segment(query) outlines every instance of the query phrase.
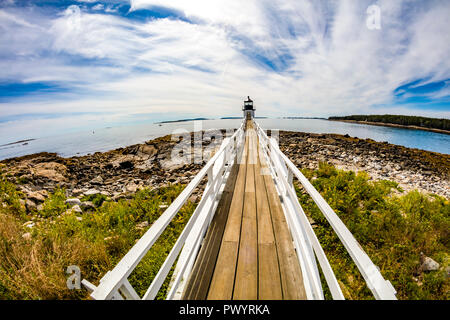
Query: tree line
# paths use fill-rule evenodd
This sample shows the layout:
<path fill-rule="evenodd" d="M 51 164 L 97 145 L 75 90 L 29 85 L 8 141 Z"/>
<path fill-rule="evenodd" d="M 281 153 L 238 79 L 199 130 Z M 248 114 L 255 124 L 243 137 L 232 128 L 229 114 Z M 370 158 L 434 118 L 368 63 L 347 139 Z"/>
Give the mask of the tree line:
<path fill-rule="evenodd" d="M 401 125 L 412 126 L 416 126 L 420 127 L 438 129 L 450 131 L 450 119 L 444 119 L 430 118 L 418 116 L 392 115 L 352 115 L 350 116 L 335 116 L 327 118 L 330 120 L 351 120 L 358 121 L 375 122 L 395 124 Z"/>

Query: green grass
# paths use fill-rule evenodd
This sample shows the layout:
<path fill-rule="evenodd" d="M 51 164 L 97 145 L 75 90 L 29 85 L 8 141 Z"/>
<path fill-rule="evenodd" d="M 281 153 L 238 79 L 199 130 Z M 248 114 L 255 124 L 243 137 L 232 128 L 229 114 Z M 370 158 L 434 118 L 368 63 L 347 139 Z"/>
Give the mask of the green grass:
<path fill-rule="evenodd" d="M 449 299 L 449 280 L 445 268 L 449 266 L 449 255 L 450 208 L 449 201 L 436 195 L 425 195 L 415 191 L 395 196 L 394 190 L 402 191 L 394 181 L 369 181 L 369 176 L 363 172 L 357 173 L 339 170 L 325 163 L 321 163 L 318 170 L 303 170 L 303 172 L 346 225 L 375 264 L 379 267 L 384 277 L 390 281 L 396 289 L 398 299 Z M 358 270 L 338 238 L 318 208 L 302 188 L 296 185 L 298 197 L 306 213 L 317 223 L 314 229 L 347 298 L 352 299 L 369 299 L 373 297 Z M 441 264 L 441 270 L 416 275 L 419 265 L 420 251 Z M 327 291 L 327 298 L 331 297 Z"/>
<path fill-rule="evenodd" d="M 95 210 L 78 214 L 67 212 L 65 189 L 56 189 L 44 203 L 43 210 L 26 215 L 23 206 L 19 201 L 21 195 L 15 189 L 14 185 L 1 178 L 0 183 L 0 201 L 6 205 L 0 205 L 0 299 L 85 299 L 89 296 L 86 290 L 68 290 L 66 284 L 68 275 L 64 272 L 69 265 L 76 265 L 80 267 L 82 277 L 96 284 L 105 273 L 113 268 L 149 227 L 143 230 L 136 227 L 140 222 L 148 221 L 149 226 L 165 211 L 164 205 L 169 205 L 183 189 L 185 185 L 173 185 L 159 189 L 138 191 L 132 199 L 113 202 L 102 198 L 102 205 Z M 188 202 L 180 211 L 129 278 L 130 282 L 141 295 L 144 293 L 178 237 L 195 208 L 195 204 Z M 166 280 L 157 298 L 164 298 L 167 289 L 168 282 Z M 31 220 L 37 223 L 32 229 L 25 227 L 24 222 Z M 29 231 L 32 239 L 26 240 L 21 236 Z"/>
<path fill-rule="evenodd" d="M 165 210 L 164 205 L 169 205 L 183 189 L 184 185 L 174 185 L 159 189 L 138 191 L 131 199 L 114 202 L 103 196 L 94 196 L 84 199 L 95 202 L 99 208 L 82 214 L 68 213 L 64 189 L 57 188 L 44 203 L 43 210 L 26 214 L 24 206 L 21 202 L 22 194 L 16 190 L 16 186 L 0 174 L 0 299 L 85 299 L 89 296 L 86 290 L 68 290 L 66 286 L 67 275 L 65 271 L 68 265 L 80 266 L 82 277 L 96 284 L 107 271 L 112 269 L 146 231 L 135 227 L 142 222 L 147 220 L 150 226 Z M 388 181 L 371 182 L 367 174 L 338 170 L 327 164 L 321 163 L 318 170 L 302 170 L 343 221 L 375 264 L 380 267 L 383 276 L 391 282 L 398 292 L 398 299 L 449 299 L 449 283 L 445 268 L 449 266 L 448 254 L 449 250 L 450 210 L 449 201 L 441 197 L 421 194 L 415 190 L 404 195 L 396 183 Z M 371 299 L 372 295 L 351 259 L 317 207 L 301 187 L 296 186 L 299 199 L 306 213 L 316 221 L 315 231 L 328 257 L 346 297 L 350 299 Z M 143 295 L 173 246 L 195 208 L 195 204 L 187 202 L 128 279 L 139 294 Z M 420 251 L 441 264 L 441 270 L 416 275 L 419 264 Z M 158 294 L 157 299 L 164 298 L 172 270 Z M 37 224 L 31 229 L 22 225 L 32 219 Z M 32 234 L 28 241 L 21 236 L 28 232 Z"/>

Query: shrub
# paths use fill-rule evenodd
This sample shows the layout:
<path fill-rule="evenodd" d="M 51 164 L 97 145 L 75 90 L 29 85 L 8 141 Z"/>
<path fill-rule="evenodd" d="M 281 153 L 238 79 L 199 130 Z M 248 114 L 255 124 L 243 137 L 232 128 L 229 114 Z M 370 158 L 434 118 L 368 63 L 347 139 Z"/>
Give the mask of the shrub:
<path fill-rule="evenodd" d="M 449 284 L 445 269 L 448 265 L 449 234 L 450 226 L 450 207 L 447 199 L 434 195 L 427 195 L 414 191 L 398 196 L 392 194 L 392 190 L 402 191 L 394 181 L 369 181 L 369 176 L 363 172 L 356 173 L 339 170 L 326 163 L 320 163 L 318 171 L 302 170 L 305 175 L 331 206 L 372 260 L 380 269 L 384 277 L 390 281 L 396 289 L 398 299 L 448 299 Z M 347 298 L 354 299 L 371 299 L 372 295 L 355 265 L 329 224 L 307 193 L 296 184 L 299 200 L 305 211 L 316 223 L 314 229 Z M 439 271 L 417 275 L 421 251 L 442 265 Z"/>

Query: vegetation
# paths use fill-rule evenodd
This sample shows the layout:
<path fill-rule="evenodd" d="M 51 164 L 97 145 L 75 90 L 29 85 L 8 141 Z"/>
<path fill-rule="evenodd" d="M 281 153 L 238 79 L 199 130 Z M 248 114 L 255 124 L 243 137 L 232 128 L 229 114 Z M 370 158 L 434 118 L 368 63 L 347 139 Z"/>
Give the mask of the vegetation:
<path fill-rule="evenodd" d="M 403 125 L 408 126 L 416 126 L 420 127 L 427 128 L 437 129 L 450 131 L 450 119 L 443 119 L 431 118 L 415 116 L 393 115 L 350 115 L 352 116 L 334 117 L 329 117 L 329 120 L 351 120 L 358 121 L 375 122 L 393 124 Z"/>
<path fill-rule="evenodd" d="M 425 195 L 415 191 L 404 194 L 395 182 L 387 181 L 369 181 L 369 176 L 363 172 L 356 173 L 349 171 L 338 170 L 329 164 L 321 163 L 318 170 L 313 171 L 306 168 L 303 172 L 346 225 L 372 260 L 380 269 L 384 277 L 390 281 L 396 289 L 398 299 L 449 299 L 449 279 L 447 274 L 449 265 L 449 256 L 450 208 L 449 201 L 442 197 Z M 314 229 L 336 275 L 347 299 L 369 299 L 373 298 L 357 268 L 329 224 L 313 201 L 298 184 L 296 188 L 299 199 L 305 211 L 315 222 Z M 421 251 L 442 265 L 439 271 L 419 272 Z M 329 292 L 326 297 L 331 298 Z"/>
<path fill-rule="evenodd" d="M 68 266 L 75 265 L 80 267 L 82 277 L 96 284 L 107 271 L 112 269 L 158 217 L 183 189 L 184 185 L 174 185 L 159 189 L 138 191 L 132 199 L 113 202 L 102 198 L 102 205 L 96 210 L 79 214 L 69 210 L 65 203 L 65 190 L 58 189 L 45 201 L 43 210 L 27 215 L 15 186 L 1 177 L 0 182 L 0 299 L 88 299 L 88 293 L 85 289 L 79 290 L 69 290 L 66 285 L 67 277 L 66 270 Z M 188 202 L 181 210 L 129 278 L 130 282 L 139 294 L 143 295 L 195 208 L 194 204 Z M 164 298 L 168 284 L 167 279 L 156 298 Z M 143 228 L 138 225 L 147 220 L 148 226 Z M 100 200 L 96 198 L 91 200 L 95 202 Z"/>
<path fill-rule="evenodd" d="M 0 299 L 85 299 L 89 296 L 86 290 L 68 290 L 66 268 L 71 265 L 79 265 L 82 277 L 96 284 L 107 271 L 111 270 L 183 189 L 184 185 L 174 185 L 158 189 L 138 191 L 131 199 L 114 202 L 103 196 L 93 196 L 85 199 L 100 205 L 97 209 L 79 214 L 68 210 L 64 189 L 56 189 L 45 202 L 41 211 L 26 214 L 20 192 L 0 174 Z M 425 195 L 415 191 L 404 194 L 396 183 L 388 181 L 370 181 L 367 174 L 339 170 L 325 163 L 321 163 L 318 170 L 302 170 L 305 175 L 319 191 L 347 226 L 376 265 L 397 290 L 399 299 L 449 299 L 449 253 L 450 208 L 449 201 L 441 197 Z M 319 210 L 302 188 L 296 185 L 299 199 L 306 212 L 315 222 L 314 229 L 329 259 L 347 299 L 371 299 L 372 295 L 355 265 L 328 223 Z M 195 204 L 187 203 L 128 279 L 139 294 L 143 295 L 162 264 L 195 208 Z M 437 261 L 441 266 L 439 271 L 423 272 L 419 270 L 421 252 Z M 168 284 L 167 279 L 156 298 L 160 299 L 165 296 Z M 147 227 L 140 227 L 145 220 L 149 223 Z"/>

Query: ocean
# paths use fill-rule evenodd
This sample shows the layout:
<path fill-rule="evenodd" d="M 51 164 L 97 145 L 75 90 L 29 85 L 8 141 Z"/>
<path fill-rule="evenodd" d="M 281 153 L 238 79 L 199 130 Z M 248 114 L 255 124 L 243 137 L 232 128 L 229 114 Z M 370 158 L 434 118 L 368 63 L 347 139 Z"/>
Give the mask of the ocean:
<path fill-rule="evenodd" d="M 37 138 L 33 140 L 16 143 L 0 146 L 0 160 L 41 152 L 52 152 L 64 157 L 78 156 L 112 150 L 118 148 L 141 143 L 155 138 L 173 133 L 177 130 L 194 131 L 200 129 L 204 130 L 217 129 L 230 129 L 237 128 L 241 123 L 242 119 L 223 119 L 217 120 L 190 121 L 166 123 L 161 124 L 151 123 L 111 127 L 89 131 L 83 131 L 53 136 Z M 340 122 L 317 119 L 256 119 L 262 128 L 315 133 L 329 133 L 344 134 L 363 139 L 368 138 L 381 142 L 387 141 L 392 144 L 400 145 L 411 148 L 416 148 L 450 155 L 450 135 L 426 131 Z"/>

